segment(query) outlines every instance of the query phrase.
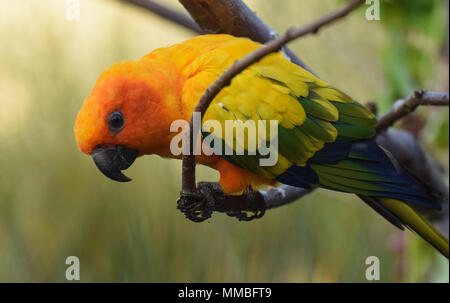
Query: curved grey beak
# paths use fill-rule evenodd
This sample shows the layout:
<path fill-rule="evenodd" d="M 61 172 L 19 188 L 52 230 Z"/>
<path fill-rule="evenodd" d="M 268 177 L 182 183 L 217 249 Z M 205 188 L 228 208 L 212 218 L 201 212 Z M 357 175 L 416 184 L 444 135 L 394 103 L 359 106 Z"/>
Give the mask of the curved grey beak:
<path fill-rule="evenodd" d="M 138 154 L 138 151 L 121 145 L 116 145 L 118 146 L 102 147 L 96 148 L 91 154 L 94 161 L 99 170 L 106 176 L 113 180 L 120 182 L 127 182 L 132 180 L 125 176 L 121 171 L 126 169 L 130 167 L 135 160 Z"/>

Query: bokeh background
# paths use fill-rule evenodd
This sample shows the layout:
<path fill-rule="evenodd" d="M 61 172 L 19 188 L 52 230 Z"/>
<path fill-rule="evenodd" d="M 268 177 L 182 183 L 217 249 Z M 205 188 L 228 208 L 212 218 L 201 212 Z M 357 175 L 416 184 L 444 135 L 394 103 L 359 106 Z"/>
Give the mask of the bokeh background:
<path fill-rule="evenodd" d="M 140 158 L 127 174 L 135 180 L 126 184 L 114 183 L 100 174 L 89 157 L 79 152 L 73 136 L 73 125 L 77 113 L 102 71 L 117 61 L 136 60 L 153 49 L 192 38 L 191 32 L 139 8 L 114 0 L 80 0 L 80 20 L 70 21 L 66 19 L 67 2 L 62 0 L 0 0 L 0 282 L 20 282 L 65 281 L 66 257 L 78 256 L 81 264 L 81 282 L 135 281 L 167 282 L 365 282 L 366 257 L 377 256 L 380 260 L 382 282 L 449 282 L 448 262 L 411 233 L 401 233 L 352 195 L 319 190 L 295 203 L 270 211 L 260 220 L 241 222 L 222 214 L 216 214 L 206 222 L 198 224 L 189 221 L 175 208 L 180 186 L 181 162 L 152 156 Z M 295 41 L 289 45 L 320 77 L 345 91 L 361 102 L 376 101 L 381 112 L 385 112 L 396 99 L 408 96 L 417 88 L 448 92 L 448 1 L 381 1 L 381 21 L 366 21 L 363 9 L 313 35 Z M 336 7 L 341 2 L 334 0 L 277 1 L 245 0 L 252 9 L 279 32 L 313 20 Z M 448 183 L 448 108 L 421 108 L 408 123 L 421 142 L 443 167 Z M 199 169 L 201 180 L 217 180 L 217 173 L 204 167 Z M 175 0 L 162 2 L 182 11 L 181 5 Z"/>

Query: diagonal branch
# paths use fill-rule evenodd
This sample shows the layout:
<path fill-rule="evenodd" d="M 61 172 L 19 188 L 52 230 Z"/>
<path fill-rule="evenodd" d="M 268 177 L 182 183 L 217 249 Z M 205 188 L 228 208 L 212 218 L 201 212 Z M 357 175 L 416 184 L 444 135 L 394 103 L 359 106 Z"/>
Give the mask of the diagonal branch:
<path fill-rule="evenodd" d="M 265 43 L 279 36 L 273 29 L 260 18 L 241 0 L 179 0 L 179 1 L 206 33 L 224 33 L 239 37 L 246 37 L 251 39 L 256 42 Z M 282 52 L 294 63 L 310 71 L 308 67 L 287 47 L 283 47 Z"/>
<path fill-rule="evenodd" d="M 269 26 L 265 23 L 253 12 L 248 8 L 242 0 L 179 0 L 182 5 L 187 9 L 190 14 L 194 17 L 195 21 L 189 16 L 179 12 L 167 6 L 152 0 L 118 0 L 143 8 L 199 34 L 208 33 L 224 33 L 239 37 L 246 37 L 261 43 L 265 43 L 275 38 L 278 34 Z M 310 71 L 308 67 L 287 47 L 283 47 L 283 51 L 288 58 L 294 63 Z"/>
<path fill-rule="evenodd" d="M 167 19 L 192 31 L 195 33 L 200 34 L 204 33 L 203 31 L 195 22 L 190 16 L 183 13 L 177 11 L 165 5 L 160 4 L 157 2 L 150 0 L 118 0 L 120 1 L 132 4 L 148 10 L 155 14 Z"/>
<path fill-rule="evenodd" d="M 226 71 L 211 85 L 207 88 L 194 110 L 203 116 L 209 105 L 215 97 L 224 87 L 228 85 L 235 76 L 252 64 L 258 61 L 267 55 L 277 51 L 287 43 L 302 36 L 312 33 L 317 33 L 320 28 L 341 18 L 348 14 L 365 1 L 361 0 L 353 0 L 341 8 L 309 24 L 298 29 L 291 29 L 278 39 L 270 41 L 261 47 L 235 63 Z M 194 196 L 198 196 L 195 177 L 195 156 L 190 154 L 188 155 L 183 155 L 182 162 L 182 189 L 179 202 L 179 209 L 181 204 L 182 211 L 190 207 L 186 201 Z M 279 191 L 284 192 L 284 197 L 286 197 L 286 191 L 290 194 L 295 192 L 298 195 L 306 194 L 310 190 L 300 189 L 296 189 L 289 187 L 283 187 L 282 189 L 272 189 L 273 193 L 268 191 L 270 197 L 280 197 Z M 192 145 L 195 141 L 193 131 L 193 118 L 191 117 L 189 126 L 190 146 L 190 151 L 192 151 Z M 278 203 L 267 201 L 262 205 L 265 210 L 266 203 L 271 203 L 277 206 L 283 204 L 281 200 Z M 291 202 L 296 199 L 287 199 L 285 203 Z M 236 196 L 229 196 L 231 200 Z M 294 197 L 294 195 L 289 195 L 289 197 Z"/>
<path fill-rule="evenodd" d="M 394 123 L 410 113 L 416 110 L 418 106 L 422 105 L 449 106 L 449 97 L 448 93 L 429 92 L 421 90 L 416 90 L 413 95 L 406 99 L 397 101 L 391 110 L 380 118 L 377 125 L 376 129 L 377 133 L 379 133 L 394 124 Z"/>
<path fill-rule="evenodd" d="M 284 35 L 277 39 L 270 41 L 263 46 L 236 62 L 217 79 L 213 84 L 208 87 L 194 109 L 194 112 L 198 112 L 202 117 L 212 101 L 223 88 L 229 85 L 231 80 L 237 75 L 252 64 L 258 61 L 269 54 L 278 51 L 282 46 L 291 41 L 298 38 L 311 33 L 316 33 L 323 26 L 331 23 L 345 16 L 365 1 L 363 0 L 353 0 L 343 7 L 305 26 L 298 29 L 289 29 Z M 195 155 L 183 155 L 183 185 L 182 192 L 195 192 Z M 190 125 L 190 142 L 192 151 L 193 133 L 193 120 L 191 116 Z"/>

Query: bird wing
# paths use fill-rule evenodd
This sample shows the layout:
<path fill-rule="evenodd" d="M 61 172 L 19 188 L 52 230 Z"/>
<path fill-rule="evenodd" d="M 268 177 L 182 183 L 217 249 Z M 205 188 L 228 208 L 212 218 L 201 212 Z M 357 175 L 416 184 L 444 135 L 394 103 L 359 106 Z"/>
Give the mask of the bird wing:
<path fill-rule="evenodd" d="M 368 138 L 374 135 L 374 127 L 376 120 L 370 111 L 339 90 L 330 86 L 307 71 L 285 59 L 282 54 L 276 53 L 265 57 L 260 61 L 252 65 L 234 78 L 229 86 L 225 87 L 213 101 L 203 118 L 203 122 L 210 120 L 220 121 L 222 125 L 222 136 L 215 134 L 227 142 L 233 142 L 233 152 L 240 146 L 247 152 L 243 155 L 225 155 L 226 159 L 241 167 L 268 178 L 276 178 L 285 172 L 291 166 L 305 167 L 314 156 L 328 144 L 339 142 L 350 142 L 360 139 Z M 247 151 L 253 151 L 250 142 L 257 141 L 267 144 L 274 138 L 274 134 L 270 134 L 270 120 L 275 120 L 279 123 L 277 128 L 278 136 L 278 162 L 272 166 L 261 166 L 259 160 L 264 157 L 260 152 L 258 143 L 255 155 L 249 155 Z M 243 124 L 236 126 L 237 130 L 235 134 L 230 134 L 225 132 L 227 121 L 254 121 L 254 126 L 247 125 L 247 131 Z M 266 121 L 266 131 L 258 126 L 258 121 Z M 239 140 L 241 135 L 245 138 L 244 144 Z M 341 148 L 347 145 L 340 143 Z M 248 135 L 256 133 L 256 137 Z M 204 131 L 204 135 L 211 134 Z M 334 145 L 337 150 L 339 145 Z"/>
<path fill-rule="evenodd" d="M 203 131 L 204 136 L 211 135 L 222 138 L 222 156 L 236 165 L 263 177 L 275 179 L 281 183 L 308 188 L 318 186 L 329 189 L 371 196 L 395 198 L 419 203 L 431 207 L 438 208 L 438 204 L 424 185 L 400 167 L 389 153 L 378 146 L 373 140 L 377 120 L 369 110 L 338 89 L 317 78 L 309 72 L 285 59 L 280 52 L 268 56 L 252 65 L 234 78 L 229 86 L 225 87 L 213 101 L 206 113 L 203 122 L 212 119 L 220 122 L 222 133 Z M 262 166 L 260 160 L 268 157 L 261 153 L 261 144 L 250 144 L 259 141 L 268 147 L 276 136 L 279 145 L 272 144 L 273 152 L 278 154 L 275 165 Z M 226 130 L 226 120 L 231 121 L 253 121 L 253 124 L 236 123 L 235 132 Z M 278 122 L 276 135 L 270 132 L 270 119 Z M 257 121 L 266 121 L 266 127 L 260 127 Z M 234 152 L 227 155 L 224 145 Z M 238 150 L 245 153 L 239 155 Z"/>

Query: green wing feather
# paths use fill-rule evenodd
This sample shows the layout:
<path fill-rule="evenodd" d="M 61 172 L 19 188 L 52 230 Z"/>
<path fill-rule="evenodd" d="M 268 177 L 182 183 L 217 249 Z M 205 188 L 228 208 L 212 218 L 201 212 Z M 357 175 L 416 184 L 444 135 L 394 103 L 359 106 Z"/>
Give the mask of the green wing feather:
<path fill-rule="evenodd" d="M 261 168 L 258 160 L 263 157 L 257 152 L 255 156 L 237 155 L 228 155 L 227 159 L 253 172 L 269 178 L 275 178 L 294 164 L 304 166 L 327 143 L 331 143 L 341 139 L 348 140 L 354 140 L 368 138 L 374 135 L 374 127 L 376 120 L 371 112 L 344 93 L 330 86 L 307 71 L 288 61 L 280 53 L 267 56 L 251 66 L 234 78 L 229 86 L 223 89 L 213 101 L 205 115 L 204 121 L 212 119 L 221 121 L 223 132 L 221 138 L 225 138 L 225 120 L 254 120 L 256 127 L 255 133 L 258 134 L 257 120 L 264 120 L 268 125 L 270 120 L 278 120 L 278 163 L 273 167 Z M 247 145 L 244 150 L 248 151 Z"/>

